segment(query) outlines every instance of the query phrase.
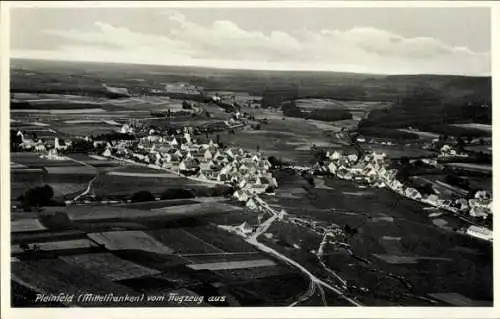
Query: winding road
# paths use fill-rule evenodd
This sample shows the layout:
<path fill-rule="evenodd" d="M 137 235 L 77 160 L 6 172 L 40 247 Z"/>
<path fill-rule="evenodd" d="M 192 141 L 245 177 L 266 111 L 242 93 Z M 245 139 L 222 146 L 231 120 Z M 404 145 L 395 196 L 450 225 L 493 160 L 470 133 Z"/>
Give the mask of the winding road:
<path fill-rule="evenodd" d="M 297 262 L 258 241 L 258 237 L 269 229 L 273 222 L 280 217 L 281 213 L 272 208 L 259 197 L 256 196 L 257 202 L 261 203 L 264 208 L 274 215 L 261 224 L 253 235 L 244 240 L 258 249 L 279 259 L 293 266 L 301 271 L 309 278 L 311 283 L 307 292 L 299 298 L 299 300 L 291 304 L 291 306 L 296 305 L 297 303 L 305 300 L 314 294 L 316 286 L 321 290 L 324 288 L 334 292 L 353 305 L 358 306 L 363 306 L 362 304 L 344 295 L 343 292 L 315 276 L 308 270 Z M 324 294 L 322 294 L 323 299 L 324 301 Z"/>

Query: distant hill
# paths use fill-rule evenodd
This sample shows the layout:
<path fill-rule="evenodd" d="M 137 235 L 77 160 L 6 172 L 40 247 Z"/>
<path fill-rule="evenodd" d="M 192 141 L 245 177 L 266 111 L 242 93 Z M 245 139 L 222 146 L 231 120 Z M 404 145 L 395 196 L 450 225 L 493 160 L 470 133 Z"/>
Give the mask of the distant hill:
<path fill-rule="evenodd" d="M 229 91 L 246 92 L 252 95 L 262 96 L 262 107 L 279 107 L 283 102 L 303 98 L 329 98 L 339 100 L 368 101 L 390 101 L 393 106 L 390 110 L 378 110 L 371 113 L 368 119 L 362 121 L 361 126 L 368 127 L 401 128 L 409 126 L 422 129 L 434 129 L 452 123 L 474 122 L 491 124 L 491 77 L 476 77 L 441 75 L 383 75 L 306 71 L 272 71 L 216 69 L 197 67 L 163 66 L 123 64 L 26 60 L 13 59 L 11 67 L 11 92 L 35 92 L 76 94 L 118 97 L 103 89 L 102 84 L 123 88 L 132 93 L 142 92 L 154 88 L 160 89 L 164 87 L 164 83 L 185 82 L 203 87 L 208 91 Z"/>
<path fill-rule="evenodd" d="M 373 131 L 377 129 L 396 129 L 412 127 L 424 131 L 434 132 L 447 135 L 464 136 L 486 136 L 490 134 L 479 130 L 449 126 L 453 124 L 462 123 L 473 123 L 492 124 L 491 78 L 463 78 L 459 79 L 454 77 L 434 79 L 428 82 L 420 83 L 412 79 L 400 77 L 401 81 L 408 83 L 413 80 L 413 86 L 407 85 L 411 88 L 399 97 L 391 108 L 374 110 L 359 124 L 360 132 Z"/>
<path fill-rule="evenodd" d="M 97 84 L 105 83 L 120 87 L 145 86 L 158 87 L 163 82 L 186 82 L 203 87 L 208 90 L 240 91 L 269 98 L 282 95 L 284 100 L 294 97 L 325 97 L 343 99 L 374 100 L 396 100 L 403 94 L 423 83 L 438 90 L 447 90 L 451 96 L 477 93 L 484 95 L 490 94 L 491 77 L 474 77 L 439 75 L 382 75 L 311 71 L 273 71 L 218 69 L 198 67 L 164 66 L 102 63 L 29 60 L 12 59 L 12 89 L 19 89 L 23 86 L 27 72 L 33 73 L 30 77 L 39 76 L 51 81 L 69 82 L 80 81 Z M 137 82 L 138 77 L 145 81 Z"/>

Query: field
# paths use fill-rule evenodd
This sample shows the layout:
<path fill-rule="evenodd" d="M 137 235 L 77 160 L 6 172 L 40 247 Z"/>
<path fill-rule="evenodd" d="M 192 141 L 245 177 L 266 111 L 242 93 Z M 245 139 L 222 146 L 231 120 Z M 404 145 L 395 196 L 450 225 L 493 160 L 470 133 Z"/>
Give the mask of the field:
<path fill-rule="evenodd" d="M 201 221 L 182 219 L 178 222 L 162 219 L 162 222 L 148 222 L 149 211 L 142 209 L 122 209 L 120 214 L 128 219 L 134 219 L 134 223 L 121 221 L 114 216 L 104 216 L 114 209 L 101 210 L 97 207 L 69 207 L 67 212 L 76 226 L 89 233 L 69 232 L 64 237 L 61 231 L 59 237 L 52 234 L 35 237 L 23 237 L 21 241 L 36 242 L 39 248 L 38 254 L 51 258 L 52 268 L 42 272 L 46 280 L 38 280 L 34 286 L 27 286 L 28 291 L 43 289 L 43 291 L 55 291 L 56 287 L 49 286 L 51 281 L 69 292 L 75 291 L 78 287 L 94 292 L 94 286 L 102 282 L 103 286 L 97 291 L 127 292 L 130 296 L 142 292 L 149 294 L 170 294 L 180 288 L 187 289 L 198 295 L 218 295 L 218 289 L 222 289 L 224 295 L 233 298 L 231 304 L 248 303 L 246 295 L 257 295 L 265 283 L 260 279 L 281 280 L 296 280 L 300 285 L 295 284 L 294 290 L 282 291 L 280 286 L 266 288 L 266 298 L 262 299 L 275 304 L 283 304 L 285 300 L 292 298 L 305 288 L 304 282 L 299 274 L 258 252 L 241 239 L 214 226 Z M 28 275 L 26 265 L 26 253 L 16 243 L 12 248 L 18 266 L 13 267 L 16 291 L 24 291 L 26 282 L 34 282 L 33 272 Z M 108 226 L 134 228 L 140 225 L 147 225 L 147 230 L 109 230 L 91 231 L 106 228 L 106 219 Z M 81 277 L 88 281 L 84 284 L 70 280 L 67 273 L 77 268 Z M 226 204 L 221 204 L 220 199 L 208 201 L 203 205 L 217 205 L 223 211 Z M 246 293 L 242 293 L 234 283 L 241 282 L 242 278 Z M 157 201 L 154 206 L 172 204 L 173 201 Z M 13 233 L 15 241 L 19 241 L 20 233 Z M 24 298 L 21 304 L 31 303 Z M 95 218 L 88 218 L 84 215 L 92 214 Z M 219 287 L 212 292 L 210 287 Z M 184 208 L 181 212 L 186 212 L 190 209 Z M 133 211 L 137 213 L 136 217 L 132 216 Z M 49 262 L 46 258 L 42 264 Z M 117 285 L 113 291 L 112 285 Z M 180 205 L 169 206 L 175 208 Z"/>
<path fill-rule="evenodd" d="M 268 267 L 276 264 L 272 261 L 267 259 L 263 259 L 257 260 L 252 260 L 239 261 L 227 262 L 210 263 L 196 264 L 192 264 L 187 267 L 196 270 L 204 269 L 211 270 L 229 270 L 236 269 L 249 268 Z"/>
<path fill-rule="evenodd" d="M 147 268 L 119 258 L 109 253 L 94 253 L 96 254 L 73 255 L 61 257 L 60 259 L 68 263 L 81 267 L 90 272 L 95 273 L 112 281 L 135 278 L 150 275 L 158 274 L 159 271 Z"/>
<path fill-rule="evenodd" d="M 50 242 L 46 242 L 36 243 L 41 251 L 59 251 L 64 250 L 73 251 L 79 249 L 88 249 L 93 248 L 98 246 L 95 243 L 89 240 L 85 239 L 77 239 L 73 240 L 59 241 Z M 19 252 L 23 252 L 21 251 L 19 246 L 12 247 L 13 252 L 16 248 Z"/>
<path fill-rule="evenodd" d="M 199 203 L 198 199 L 179 199 L 165 200 L 161 200 L 146 202 L 127 203 L 116 205 L 122 207 L 149 210 L 167 207 L 181 205 L 187 205 Z"/>
<path fill-rule="evenodd" d="M 201 68 L 13 60 L 11 71 L 11 128 L 33 133 L 49 142 L 56 136 L 66 139 L 113 132 L 133 118 L 149 126 L 175 128 L 217 125 L 233 116 L 210 101 L 210 94 L 233 95 L 243 111 L 255 116 L 242 128 L 211 133 L 208 138 L 290 162 L 296 165 L 310 166 L 316 162 L 314 148 L 350 152 L 359 151 L 342 132 L 360 133 L 368 142 L 357 145 L 365 150 L 386 152 L 392 160 L 407 157 L 436 157 L 436 153 L 421 149 L 424 143 L 442 134 L 482 137 L 486 145 L 469 146 L 476 152 L 491 152 L 491 77 L 420 76 L 393 76 L 316 72 L 246 71 Z M 35 293 L 87 292 L 137 295 L 141 293 L 166 295 L 173 293 L 196 296 L 225 295 L 229 300 L 218 305 L 205 302 L 199 305 L 222 306 L 288 306 L 310 290 L 310 282 L 299 269 L 257 249 L 242 238 L 217 226 L 224 225 L 259 225 L 259 218 L 267 218 L 226 197 L 180 199 L 131 202 L 132 195 L 140 191 L 149 191 L 158 199 L 164 191 L 176 189 L 207 190 L 215 185 L 190 180 L 167 172 L 105 159 L 99 155 L 73 153 L 64 161 L 46 160 L 33 153 L 11 153 L 11 198 L 16 206 L 11 210 L 12 279 L 15 305 L 32 306 Z M 279 186 L 274 195 L 261 195 L 275 209 L 285 209 L 291 219 L 276 220 L 269 229 L 258 237 L 258 241 L 302 265 L 319 278 L 333 285 L 347 280 L 350 296 L 369 306 L 428 306 L 427 297 L 435 299 L 435 305 L 491 305 L 493 298 L 491 245 L 454 232 L 467 224 L 442 211 L 432 216 L 426 206 L 404 198 L 384 189 L 362 188 L 351 182 L 327 177 L 315 177 L 313 185 L 289 170 L 275 170 Z M 51 185 L 60 206 L 23 211 L 15 200 L 29 188 L 45 184 Z M 345 110 L 354 116 L 341 121 L 310 120 L 284 116 L 280 107 L 291 99 L 304 111 Z M 312 297 L 299 306 L 350 306 L 334 292 L 316 290 Z M 186 82 L 206 88 L 207 96 L 162 93 L 165 83 Z M 342 235 L 325 245 L 320 264 L 316 255 L 323 237 L 317 225 L 342 230 Z M 61 201 L 74 198 L 88 188 L 90 203 L 62 206 Z M 183 100 L 196 102 L 200 107 L 200 113 L 181 114 Z M 491 187 L 491 178 L 470 177 L 472 187 Z M 101 84 L 128 89 L 129 94 L 112 93 Z M 476 163 L 460 163 L 466 169 L 485 169 Z M 173 114 L 169 119 L 154 113 L 168 111 Z M 347 242 L 349 249 L 335 244 L 335 240 Z M 173 306 L 177 304 L 141 304 L 149 306 Z M 395 145 L 382 145 L 387 140 L 395 141 Z M 487 107 L 476 108 L 479 102 Z"/>
<path fill-rule="evenodd" d="M 108 293 L 110 290 L 117 294 L 135 294 L 134 290 L 122 285 L 115 283 L 103 277 L 90 272 L 82 271 L 83 269 L 71 263 L 67 263 L 59 259 L 42 259 L 44 260 L 26 261 L 12 263 L 12 281 L 22 284 L 34 282 L 37 286 L 29 286 L 29 288 L 34 288 L 37 293 L 49 293 L 58 294 L 62 291 L 77 294 L 82 291 L 94 293 Z"/>
<path fill-rule="evenodd" d="M 168 220 L 183 217 L 185 218 L 190 217 L 222 213 L 241 210 L 243 208 L 223 203 L 194 203 L 196 204 L 177 205 L 147 210 L 130 208 L 126 208 L 119 206 L 69 206 L 65 208 L 70 219 L 77 221 L 102 220 L 124 220 L 147 219 Z"/>
<path fill-rule="evenodd" d="M 386 153 L 390 159 L 398 159 L 402 157 L 415 158 L 429 158 L 435 156 L 436 153 L 416 147 L 407 147 L 403 145 L 394 145 L 390 146 L 377 144 L 367 144 L 363 146 L 369 151 L 380 152 Z"/>
<path fill-rule="evenodd" d="M 281 116 L 274 118 L 267 117 L 268 124 L 264 124 L 260 130 L 244 130 L 240 131 L 236 134 L 224 133 L 219 134 L 221 142 L 227 145 L 231 145 L 238 146 L 253 151 L 258 149 L 267 156 L 274 156 L 283 160 L 293 162 L 299 164 L 313 164 L 314 158 L 310 148 L 314 145 L 325 148 L 340 148 L 341 146 L 336 138 L 331 133 L 340 131 L 340 126 L 336 126 L 334 122 L 319 124 L 315 121 L 288 117 L 284 121 Z"/>
<path fill-rule="evenodd" d="M 30 188 L 47 184 L 51 186 L 54 192 L 54 198 L 70 198 L 73 194 L 81 192 L 86 188 L 89 181 L 95 176 L 96 172 L 94 168 L 80 165 L 70 161 L 50 161 L 33 156 L 20 156 L 14 153 L 12 159 L 18 163 L 22 163 L 28 167 L 24 168 L 11 170 L 12 177 L 11 186 L 11 199 L 15 200 L 26 191 Z M 33 153 L 25 153 L 34 155 Z"/>
<path fill-rule="evenodd" d="M 206 183 L 188 180 L 186 178 L 156 170 L 146 169 L 139 169 L 135 168 L 127 168 L 106 174 L 100 174 L 93 184 L 93 189 L 95 194 L 104 198 L 119 197 L 123 197 L 127 198 L 136 192 L 142 190 L 146 190 L 158 195 L 169 189 L 186 188 L 194 190 L 199 189 L 204 189 L 213 188 L 215 185 Z M 133 178 L 134 183 L 130 183 L 130 178 Z"/>
<path fill-rule="evenodd" d="M 466 170 L 476 171 L 483 172 L 492 173 L 492 166 L 490 165 L 484 164 L 464 163 L 448 163 L 445 165 L 455 168 Z"/>
<path fill-rule="evenodd" d="M 112 251 L 117 250 L 137 250 L 160 254 L 169 254 L 173 251 L 157 241 L 142 231 L 120 231 L 116 232 L 112 232 L 92 233 L 88 234 L 88 237 L 99 244 L 104 245 L 107 249 Z"/>
<path fill-rule="evenodd" d="M 358 121 L 362 119 L 367 117 L 370 112 L 374 110 L 387 108 L 391 107 L 391 103 L 386 101 L 366 101 L 346 100 L 324 99 L 312 98 L 314 99 L 300 99 L 296 100 L 296 105 L 301 109 L 307 111 L 311 111 L 319 109 L 328 110 L 345 110 L 351 113 L 354 119 Z"/>
<path fill-rule="evenodd" d="M 151 173 L 138 173 L 130 172 L 124 171 L 126 172 L 117 171 L 113 171 L 106 174 L 109 175 L 116 176 L 137 177 L 143 177 L 147 178 L 149 177 L 156 178 L 160 178 L 164 177 L 167 178 L 172 177 L 176 177 L 176 175 L 171 173 L 157 173 L 159 172 Z"/>
<path fill-rule="evenodd" d="M 380 272 L 380 278 L 360 278 L 360 273 L 356 271 L 351 278 L 366 285 L 376 287 L 386 281 L 384 271 L 388 271 L 405 277 L 413 284 L 413 293 L 437 292 L 451 290 L 475 300 L 487 300 L 491 298 L 491 283 L 487 274 L 491 271 L 489 248 L 480 243 L 454 233 L 451 229 L 461 224 L 455 219 L 445 214 L 440 217 L 441 221 L 436 221 L 437 228 L 421 205 L 400 197 L 396 197 L 387 190 L 374 189 L 359 196 L 345 196 L 346 193 L 360 193 L 357 189 L 343 181 L 325 178 L 325 184 L 332 189 L 312 189 L 294 199 L 277 194 L 276 201 L 290 213 L 342 226 L 348 225 L 357 231 L 349 241 L 356 256 L 369 260 Z M 297 251 L 292 248 L 292 244 L 300 244 L 305 255 L 300 259 L 307 260 L 305 252 L 318 247 L 320 239 L 316 236 L 305 236 L 306 231 L 281 225 L 271 229 L 275 241 L 280 240 L 276 247 L 284 251 Z M 328 265 L 346 275 L 354 271 L 348 264 L 353 264 L 364 269 L 367 265 L 347 255 L 344 262 L 338 253 L 328 259 Z M 415 268 L 409 264 L 388 264 L 382 260 L 378 260 L 374 255 L 393 255 L 400 259 L 415 262 Z M 473 247 L 477 249 L 476 254 L 458 253 L 455 247 Z M 285 178 L 293 185 L 292 177 L 284 175 L 278 181 Z M 379 289 L 373 289 L 373 294 L 382 293 Z M 396 244 L 390 237 L 398 239 Z M 396 291 L 407 289 L 402 286 Z M 478 260 L 477 252 L 482 256 Z M 473 263 L 475 271 L 470 268 Z M 386 298 L 380 295 L 376 298 Z"/>
<path fill-rule="evenodd" d="M 11 221 L 11 232 L 24 232 L 39 231 L 47 229 L 42 225 L 38 219 L 17 219 L 19 220 L 15 220 Z"/>
<path fill-rule="evenodd" d="M 482 131 L 491 133 L 492 131 L 492 125 L 487 124 L 475 123 L 467 123 L 465 124 L 453 124 L 452 126 L 464 128 L 468 128 L 473 129 L 482 130 Z"/>

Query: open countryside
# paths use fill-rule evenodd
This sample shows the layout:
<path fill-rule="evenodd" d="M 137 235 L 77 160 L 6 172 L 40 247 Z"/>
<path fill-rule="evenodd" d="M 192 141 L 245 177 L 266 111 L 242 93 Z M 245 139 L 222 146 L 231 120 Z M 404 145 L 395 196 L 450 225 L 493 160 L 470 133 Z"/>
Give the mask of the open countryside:
<path fill-rule="evenodd" d="M 207 300 L 189 306 L 489 306 L 493 304 L 492 230 L 491 77 L 419 75 L 415 77 L 313 72 L 260 71 L 31 60 L 13 60 L 11 70 L 11 266 L 12 304 L 18 307 L 34 306 L 36 294 L 72 293 L 83 290 L 98 294 L 210 296 L 225 296 L 224 300 Z M 137 306 L 179 306 L 175 300 L 144 301 Z M 45 306 L 97 306 L 103 304 L 54 302 Z M 124 302 L 108 302 L 105 306 L 125 306 Z"/>

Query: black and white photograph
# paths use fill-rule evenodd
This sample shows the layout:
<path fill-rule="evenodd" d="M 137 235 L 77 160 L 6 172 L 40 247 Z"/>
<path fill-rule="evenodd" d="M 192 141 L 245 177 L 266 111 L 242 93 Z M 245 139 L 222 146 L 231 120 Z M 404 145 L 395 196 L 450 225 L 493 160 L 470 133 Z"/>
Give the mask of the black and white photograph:
<path fill-rule="evenodd" d="M 11 140 L 1 147 L 8 161 L 2 164 L 11 180 L 2 178 L 2 189 L 9 188 L 1 214 L 11 229 L 2 240 L 2 247 L 8 249 L 10 308 L 177 307 L 352 307 L 494 307 L 493 263 L 492 66 L 492 9 L 487 6 L 468 7 L 296 6 L 289 2 L 268 7 L 255 1 L 245 7 L 229 1 L 220 6 L 151 4 L 143 6 L 82 4 L 56 6 L 8 4 L 8 85 L 1 97 L 8 99 L 2 131 Z"/>

